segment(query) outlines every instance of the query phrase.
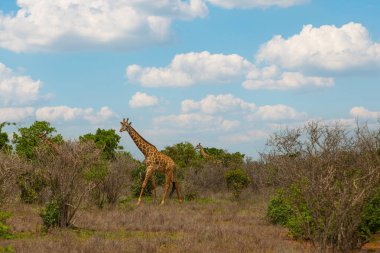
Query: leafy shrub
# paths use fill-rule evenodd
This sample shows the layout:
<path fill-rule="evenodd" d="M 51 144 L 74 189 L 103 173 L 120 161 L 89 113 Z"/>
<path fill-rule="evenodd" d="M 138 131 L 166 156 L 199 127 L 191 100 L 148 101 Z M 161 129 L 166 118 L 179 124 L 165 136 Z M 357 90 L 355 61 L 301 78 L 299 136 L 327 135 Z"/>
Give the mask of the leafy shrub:
<path fill-rule="evenodd" d="M 250 181 L 247 175 L 244 170 L 238 169 L 232 169 L 234 170 L 229 170 L 225 172 L 225 178 L 227 183 L 227 187 L 231 190 L 235 198 L 238 199 L 243 189 L 247 188 L 250 182 Z"/>
<path fill-rule="evenodd" d="M 284 191 L 282 190 L 278 190 L 276 194 L 271 199 L 268 205 L 267 214 L 267 216 L 272 223 L 281 225 L 286 226 L 292 214 L 292 210 L 290 204 L 286 200 L 284 196 Z"/>
<path fill-rule="evenodd" d="M 19 176 L 17 180 L 17 184 L 21 191 L 21 196 L 20 196 L 22 201 L 29 204 L 31 203 L 35 203 L 38 199 L 39 195 L 41 192 L 47 185 L 46 179 L 44 178 L 42 174 L 36 171 L 27 171 Z"/>
<path fill-rule="evenodd" d="M 9 245 L 4 247 L 0 245 L 0 253 L 15 253 L 14 249 Z"/>
<path fill-rule="evenodd" d="M 359 233 L 361 237 L 365 240 L 368 240 L 371 234 L 374 234 L 380 231 L 380 188 L 379 188 L 376 193 L 374 197 L 365 205 L 362 214 L 362 221 L 359 228 Z"/>
<path fill-rule="evenodd" d="M 90 182 L 93 182 L 95 185 L 94 189 L 91 192 L 91 197 L 93 202 L 101 209 L 104 205 L 105 199 L 106 197 L 104 192 L 102 188 L 103 184 L 104 181 L 108 174 L 108 169 L 106 165 L 106 164 L 99 163 L 91 167 L 89 170 L 85 171 L 84 176 L 85 179 Z"/>
<path fill-rule="evenodd" d="M 312 217 L 308 208 L 300 193 L 300 184 L 293 184 L 288 191 L 281 189 L 276 192 L 275 196 L 272 197 L 269 203 L 267 211 L 267 216 L 272 223 L 281 225 L 289 229 L 290 234 L 295 238 L 308 239 L 312 230 L 315 228 L 312 222 Z"/>
<path fill-rule="evenodd" d="M 54 201 L 49 202 L 46 206 L 42 211 L 40 215 L 43 221 L 44 226 L 47 228 L 54 227 L 59 225 L 60 217 L 60 202 L 56 200 L 52 200 Z"/>
<path fill-rule="evenodd" d="M 12 234 L 9 231 L 9 227 L 5 225 L 5 221 L 9 218 L 10 218 L 12 214 L 10 212 L 0 211 L 0 238 L 3 238 L 8 239 L 12 238 Z"/>

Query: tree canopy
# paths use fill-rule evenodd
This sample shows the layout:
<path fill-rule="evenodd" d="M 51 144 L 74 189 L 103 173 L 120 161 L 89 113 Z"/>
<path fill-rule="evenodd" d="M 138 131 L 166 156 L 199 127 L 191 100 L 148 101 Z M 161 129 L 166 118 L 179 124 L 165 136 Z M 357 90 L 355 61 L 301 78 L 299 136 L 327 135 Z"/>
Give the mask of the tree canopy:
<path fill-rule="evenodd" d="M 172 146 L 168 146 L 161 152 L 172 158 L 179 167 L 186 167 L 190 165 L 194 165 L 198 160 L 199 162 L 200 157 L 191 143 L 187 142 L 182 142 L 176 144 Z"/>
<path fill-rule="evenodd" d="M 0 150 L 11 150 L 12 148 L 12 147 L 9 143 L 10 141 L 7 133 L 2 131 L 5 126 L 10 125 L 14 125 L 14 123 L 5 122 L 1 122 L 3 123 L 0 123 Z"/>
<path fill-rule="evenodd" d="M 55 128 L 51 126 L 49 122 L 43 121 L 36 121 L 29 127 L 22 127 L 18 129 L 18 133 L 15 132 L 13 135 L 13 142 L 15 145 L 15 149 L 17 154 L 24 157 L 28 159 L 35 159 L 35 148 L 40 144 L 44 142 L 41 136 L 48 138 L 51 142 L 58 143 L 62 143 L 63 139 L 62 135 L 58 134 Z"/>
<path fill-rule="evenodd" d="M 102 150 L 102 157 L 105 159 L 111 159 L 115 158 L 116 151 L 124 148 L 118 144 L 121 138 L 118 134 L 117 135 L 114 129 L 112 129 L 106 130 L 98 128 L 95 134 L 90 133 L 79 137 L 80 141 L 86 141 L 91 140 L 92 142 L 93 140 L 96 145 L 96 147 Z"/>

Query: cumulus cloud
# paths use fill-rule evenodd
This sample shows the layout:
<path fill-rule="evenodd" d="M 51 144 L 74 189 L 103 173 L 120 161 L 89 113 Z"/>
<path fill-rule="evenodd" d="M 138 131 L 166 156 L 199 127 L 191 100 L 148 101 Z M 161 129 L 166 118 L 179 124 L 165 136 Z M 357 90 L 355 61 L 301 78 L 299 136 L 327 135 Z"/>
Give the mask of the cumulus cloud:
<path fill-rule="evenodd" d="M 157 105 L 158 101 L 158 98 L 145 94 L 147 93 L 136 92 L 138 93 L 134 94 L 129 102 L 130 107 L 134 108 L 141 107 L 146 107 L 153 106 Z"/>
<path fill-rule="evenodd" d="M 354 117 L 358 118 L 371 119 L 380 119 L 380 112 L 375 111 L 371 111 L 367 109 L 364 107 L 354 107 L 350 110 L 350 114 Z"/>
<path fill-rule="evenodd" d="M 116 113 L 112 112 L 108 107 L 103 107 L 97 112 L 92 108 L 85 108 L 87 109 L 64 106 L 57 106 L 53 107 L 43 107 L 36 110 L 36 120 L 43 120 L 52 122 L 61 121 L 72 121 L 78 119 L 83 119 L 88 121 L 92 124 L 96 125 L 104 122 L 116 116 Z"/>
<path fill-rule="evenodd" d="M 245 142 L 251 139 L 259 139 L 266 138 L 267 134 L 265 131 L 253 130 L 244 131 L 238 134 L 228 134 L 231 130 L 240 129 L 238 127 L 250 125 L 253 121 L 258 124 L 265 124 L 282 121 L 286 122 L 306 119 L 306 113 L 299 112 L 292 107 L 280 104 L 276 105 L 271 105 L 257 106 L 253 103 L 247 102 L 242 99 L 229 94 L 222 94 L 218 95 L 209 95 L 199 101 L 191 100 L 183 100 L 181 104 L 181 113 L 156 117 L 153 121 L 155 129 L 171 129 L 176 132 L 179 129 L 200 133 L 206 132 L 223 134 L 223 139 L 233 139 L 239 142 Z M 170 132 L 171 130 L 165 131 Z"/>
<path fill-rule="evenodd" d="M 317 87 L 331 87 L 335 81 L 331 78 L 327 78 L 315 76 L 306 76 L 299 72 L 285 72 L 274 65 L 261 68 L 258 67 L 243 57 L 235 54 L 228 55 L 220 54 L 212 54 L 206 51 L 198 52 L 194 52 L 176 55 L 167 67 L 142 67 L 138 65 L 131 65 L 127 67 L 126 74 L 129 81 L 134 83 L 138 83 L 146 87 L 162 87 L 166 86 L 177 87 L 184 87 L 199 84 L 223 84 L 243 81 L 242 86 L 247 89 L 275 89 L 280 90 L 293 89 L 310 86 Z"/>
<path fill-rule="evenodd" d="M 246 79 L 243 83 L 243 87 L 247 89 L 258 89 L 281 90 L 296 89 L 304 87 L 330 87 L 334 85 L 334 78 L 329 78 L 314 76 L 306 76 L 299 72 L 281 72 L 276 66 L 272 65 L 273 66 L 266 67 L 260 70 L 256 69 L 253 70 L 247 74 Z"/>
<path fill-rule="evenodd" d="M 262 130 L 249 130 L 249 131 L 232 134 L 224 136 L 221 139 L 230 143 L 238 143 L 249 142 L 253 140 L 266 139 L 268 138 L 270 134 Z"/>
<path fill-rule="evenodd" d="M 289 106 L 281 104 L 277 104 L 279 105 L 266 105 L 258 107 L 258 109 L 254 114 L 248 115 L 247 119 L 252 120 L 257 119 L 257 118 L 268 121 L 285 120 L 292 120 L 305 118 L 308 115 L 305 113 L 296 111 L 295 109 Z"/>
<path fill-rule="evenodd" d="M 171 115 L 156 117 L 153 122 L 157 126 L 163 126 L 168 127 L 175 126 L 175 128 L 188 129 L 194 129 L 199 131 L 214 130 L 218 130 L 227 131 L 240 125 L 240 122 L 236 120 L 229 120 L 225 119 L 221 116 L 207 115 L 200 113 L 183 113 L 178 115 Z"/>
<path fill-rule="evenodd" d="M 131 65 L 127 67 L 126 74 L 130 82 L 139 83 L 143 86 L 150 87 L 160 87 L 164 86 L 181 87 L 189 86 L 200 83 L 227 83 L 241 78 L 254 66 L 249 61 L 238 55 L 234 54 L 229 55 L 219 54 L 212 54 L 206 51 L 201 52 L 194 52 L 176 55 L 168 66 L 160 68 L 154 67 L 149 67 L 145 68 L 138 65 Z"/>
<path fill-rule="evenodd" d="M 176 19 L 190 19 L 207 16 L 208 12 L 206 4 L 201 0 L 182 1 L 178 0 L 159 0 L 155 1 L 141 0 L 130 1 L 124 0 L 100 0 L 96 1 L 88 0 L 18 0 L 17 4 L 20 8 L 15 15 L 5 15 L 0 13 L 0 47 L 18 52 L 33 51 L 43 51 L 76 49 L 92 47 L 127 48 L 132 48 L 154 43 L 160 43 L 167 40 L 170 36 L 170 29 L 172 21 Z"/>
<path fill-rule="evenodd" d="M 181 111 L 185 113 L 196 110 L 203 113 L 212 114 L 220 112 L 235 111 L 253 111 L 256 107 L 255 103 L 250 103 L 243 100 L 239 98 L 237 98 L 230 94 L 221 94 L 219 95 L 209 95 L 200 101 L 196 101 L 188 99 L 181 102 Z"/>
<path fill-rule="evenodd" d="M 235 1 L 227 0 L 208 0 L 211 4 L 224 8 L 230 9 L 237 8 L 243 9 L 254 8 L 265 8 L 273 6 L 283 7 L 283 8 L 301 4 L 308 2 L 308 0 L 233 0 Z"/>
<path fill-rule="evenodd" d="M 339 27 L 331 25 L 326 25 L 319 27 L 314 27 L 311 25 L 305 25 L 300 33 L 286 39 L 279 35 L 262 45 L 256 56 L 258 62 L 270 63 L 277 64 L 282 67 L 290 69 L 307 69 L 316 68 L 331 71 L 342 71 L 357 68 L 380 66 L 380 43 L 372 41 L 366 28 L 362 24 L 352 22 Z"/>
<path fill-rule="evenodd" d="M 31 103 L 35 101 L 39 98 L 39 92 L 42 85 L 40 81 L 34 81 L 31 77 L 27 76 L 19 75 L 15 73 L 9 68 L 4 65 L 5 64 L 0 63 L 0 104 L 7 105 L 25 105 Z"/>
<path fill-rule="evenodd" d="M 20 108 L 0 108 L 0 122 L 18 122 L 26 118 L 34 116 L 34 111 L 36 110 L 32 107 L 22 107 Z"/>

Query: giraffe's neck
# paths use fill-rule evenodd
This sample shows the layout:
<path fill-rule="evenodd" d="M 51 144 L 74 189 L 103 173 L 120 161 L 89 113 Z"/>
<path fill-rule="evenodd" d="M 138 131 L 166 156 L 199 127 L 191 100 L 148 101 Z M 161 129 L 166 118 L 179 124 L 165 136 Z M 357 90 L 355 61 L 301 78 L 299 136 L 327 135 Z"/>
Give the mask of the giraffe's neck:
<path fill-rule="evenodd" d="M 206 158 L 210 158 L 210 157 L 205 151 L 201 145 L 200 150 L 200 151 L 203 157 Z"/>
<path fill-rule="evenodd" d="M 143 138 L 132 126 L 127 127 L 127 131 L 134 142 L 139 149 L 144 155 L 146 157 L 153 152 L 152 151 L 152 150 L 155 151 L 157 150 L 156 147 Z"/>
<path fill-rule="evenodd" d="M 48 138 L 44 137 L 43 136 L 43 141 L 47 144 L 52 148 L 53 148 L 55 152 L 59 154 L 60 152 L 56 144 L 50 141 Z"/>

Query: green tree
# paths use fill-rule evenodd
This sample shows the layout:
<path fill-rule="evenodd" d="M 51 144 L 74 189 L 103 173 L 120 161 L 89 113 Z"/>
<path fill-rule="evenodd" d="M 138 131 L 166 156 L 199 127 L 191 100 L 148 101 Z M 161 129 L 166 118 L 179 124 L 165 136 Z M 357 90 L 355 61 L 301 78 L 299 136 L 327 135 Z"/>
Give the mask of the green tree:
<path fill-rule="evenodd" d="M 49 122 L 43 121 L 36 121 L 29 127 L 23 127 L 18 129 L 18 133 L 13 133 L 13 142 L 15 145 L 16 153 L 21 156 L 25 157 L 25 158 L 33 160 L 36 158 L 35 149 L 39 144 L 43 143 L 41 136 L 44 136 L 54 143 L 60 143 L 64 140 L 60 134 L 54 134 L 57 132 L 55 128 L 51 126 Z"/>
<path fill-rule="evenodd" d="M 212 147 L 213 148 L 204 148 L 206 153 L 222 163 L 224 167 L 233 168 L 240 168 L 242 167 L 244 163 L 244 159 L 245 155 L 239 152 L 231 153 L 228 152 L 222 149 L 220 149 Z"/>
<path fill-rule="evenodd" d="M 0 123 L 0 150 L 12 150 L 12 146 L 9 143 L 9 138 L 7 133 L 3 132 L 2 131 L 5 126 L 10 125 L 15 125 L 14 123 L 2 122 L 4 123 Z"/>
<path fill-rule="evenodd" d="M 94 142 L 97 148 L 102 149 L 102 157 L 105 159 L 109 160 L 115 158 L 116 150 L 124 148 L 118 144 L 121 138 L 113 129 L 106 130 L 98 128 L 95 134 L 90 133 L 79 137 L 80 141 L 86 141 L 90 140 Z"/>
<path fill-rule="evenodd" d="M 179 143 L 172 146 L 168 146 L 161 152 L 172 158 L 176 164 L 178 166 L 182 168 L 194 165 L 200 162 L 200 158 L 192 144 L 188 142 L 181 142 L 183 143 Z"/>

